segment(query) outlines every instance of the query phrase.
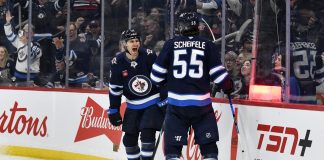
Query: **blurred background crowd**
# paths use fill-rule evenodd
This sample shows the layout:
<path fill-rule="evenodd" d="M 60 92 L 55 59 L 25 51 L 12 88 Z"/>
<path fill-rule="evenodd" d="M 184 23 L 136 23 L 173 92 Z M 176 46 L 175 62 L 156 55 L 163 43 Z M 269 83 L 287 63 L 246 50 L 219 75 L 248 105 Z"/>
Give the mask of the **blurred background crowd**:
<path fill-rule="evenodd" d="M 324 56 L 324 1 L 316 0 L 135 0 L 0 0 L 0 54 L 0 86 L 27 86 L 32 87 L 100 89 L 106 89 L 109 81 L 109 74 L 111 59 L 117 54 L 123 51 L 120 41 L 120 35 L 122 31 L 131 27 L 141 34 L 141 47 L 153 49 L 158 55 L 165 41 L 177 35 L 176 20 L 177 14 L 185 10 L 197 11 L 201 17 L 200 30 L 200 35 L 213 41 L 219 46 L 220 50 L 214 54 L 222 54 L 222 61 L 234 80 L 235 86 L 234 98 L 249 99 L 250 84 L 255 84 L 271 86 L 278 86 L 282 88 L 282 102 L 287 100 L 289 94 L 289 102 L 297 103 L 320 104 L 320 93 L 323 93 L 324 70 L 323 66 Z M 222 91 L 216 86 L 211 83 L 211 90 L 212 96 L 223 97 Z"/>

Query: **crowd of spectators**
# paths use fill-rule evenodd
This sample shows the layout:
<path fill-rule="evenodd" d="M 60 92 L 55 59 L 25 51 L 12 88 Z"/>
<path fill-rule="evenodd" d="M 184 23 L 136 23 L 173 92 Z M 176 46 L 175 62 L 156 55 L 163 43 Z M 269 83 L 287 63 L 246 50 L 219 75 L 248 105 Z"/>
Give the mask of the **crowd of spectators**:
<path fill-rule="evenodd" d="M 70 10 L 66 0 L 35 0 L 32 5 L 32 23 L 34 27 L 33 41 L 40 46 L 42 53 L 39 66 L 40 70 L 35 86 L 44 87 L 64 87 L 67 81 L 70 87 L 96 87 L 100 78 L 101 48 L 103 44 L 104 52 L 104 74 L 103 85 L 109 81 L 110 60 L 124 48 L 120 47 L 120 34 L 130 26 L 140 33 L 142 46 L 154 50 L 158 55 L 164 43 L 172 35 L 177 35 L 177 27 L 174 28 L 174 33 L 170 33 L 170 7 L 174 6 L 175 15 L 184 10 L 190 10 L 197 11 L 202 19 L 199 27 L 201 36 L 216 40 L 219 45 L 222 32 L 222 8 L 221 0 L 175 0 L 172 6 L 169 0 L 144 0 L 132 2 L 131 13 L 132 17 L 128 18 L 129 12 L 128 0 L 111 0 L 105 1 L 104 8 L 101 7 L 101 0 L 71 0 Z M 247 99 L 249 94 L 249 85 L 251 77 L 251 64 L 255 59 L 257 66 L 256 73 L 256 83 L 267 85 L 279 85 L 284 86 L 285 69 L 275 70 L 275 62 L 278 56 L 274 57 L 274 53 L 279 46 L 285 43 L 285 2 L 280 0 L 259 0 L 260 10 L 258 22 L 258 35 L 253 35 L 253 23 L 255 19 L 255 0 L 226 0 L 226 17 L 225 22 L 226 46 L 224 60 L 224 64 L 234 80 L 236 91 L 231 95 L 235 98 Z M 320 61 L 323 56 L 324 20 L 324 2 L 314 0 L 310 2 L 303 0 L 291 0 L 292 25 L 291 32 L 292 37 L 296 35 L 306 35 L 308 39 L 316 45 L 319 57 L 315 58 L 317 68 L 309 72 L 319 71 Z M 0 61 L 1 85 L 16 85 L 14 72 L 19 49 L 11 44 L 4 31 L 4 27 L 0 27 Z M 0 0 L 0 25 L 5 26 L 6 22 L 6 12 L 10 12 L 13 16 L 12 22 L 13 32 L 19 36 L 19 32 L 28 21 L 28 14 L 29 0 Z M 68 9 L 71 14 L 71 22 L 69 26 L 69 37 L 65 36 Z M 252 57 L 252 44 L 254 36 L 258 41 L 256 49 L 258 56 Z M 222 91 L 216 86 L 212 86 L 212 96 L 222 97 Z M 319 84 L 323 83 L 323 78 L 315 74 L 312 80 Z M 67 38 L 69 40 L 68 65 L 65 64 Z M 101 8 L 104 10 L 104 24 L 105 28 L 101 28 Z M 66 80 L 65 68 L 69 68 L 69 79 Z M 304 26 L 296 26 L 295 23 L 304 23 Z M 102 29 L 104 30 L 104 38 L 100 37 Z M 307 8 L 302 7 L 307 3 L 311 5 Z M 281 65 L 285 66 L 283 60 Z"/>

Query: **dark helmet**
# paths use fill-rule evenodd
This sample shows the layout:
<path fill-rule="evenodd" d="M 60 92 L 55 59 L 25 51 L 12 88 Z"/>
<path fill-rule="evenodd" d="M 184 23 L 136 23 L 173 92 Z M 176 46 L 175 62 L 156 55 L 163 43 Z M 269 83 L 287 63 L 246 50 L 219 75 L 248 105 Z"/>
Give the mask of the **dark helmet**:
<path fill-rule="evenodd" d="M 184 12 L 180 14 L 178 18 L 178 30 L 181 35 L 192 36 L 197 35 L 199 34 L 199 30 L 198 28 L 199 24 L 199 20 L 198 16 L 196 12 Z"/>
<path fill-rule="evenodd" d="M 130 29 L 123 31 L 121 35 L 121 40 L 125 41 L 126 42 L 131 39 L 136 39 L 136 38 L 140 40 L 140 35 L 133 29 Z"/>

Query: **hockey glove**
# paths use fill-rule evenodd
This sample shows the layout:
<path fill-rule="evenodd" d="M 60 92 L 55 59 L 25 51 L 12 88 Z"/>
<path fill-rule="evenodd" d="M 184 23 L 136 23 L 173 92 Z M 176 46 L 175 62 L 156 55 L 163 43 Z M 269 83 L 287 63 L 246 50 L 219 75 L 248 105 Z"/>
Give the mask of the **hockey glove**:
<path fill-rule="evenodd" d="M 228 95 L 231 95 L 232 92 L 234 92 L 234 83 L 232 79 L 228 76 L 224 81 L 222 87 L 224 93 Z"/>
<path fill-rule="evenodd" d="M 109 109 L 108 112 L 108 116 L 110 123 L 114 126 L 120 126 L 122 123 L 122 119 L 120 113 L 117 109 Z"/>

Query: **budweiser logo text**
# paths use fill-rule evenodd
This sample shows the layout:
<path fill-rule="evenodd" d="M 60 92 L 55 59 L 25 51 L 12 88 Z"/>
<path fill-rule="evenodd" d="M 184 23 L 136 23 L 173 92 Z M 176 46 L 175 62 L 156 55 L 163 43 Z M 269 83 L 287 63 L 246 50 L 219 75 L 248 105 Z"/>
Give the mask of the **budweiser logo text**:
<path fill-rule="evenodd" d="M 88 98 L 84 108 L 83 106 L 80 111 L 81 119 L 77 133 L 74 142 L 76 142 L 88 139 L 102 135 L 104 135 L 114 144 L 119 145 L 121 140 L 122 132 L 122 127 L 120 126 L 116 127 L 111 124 L 109 120 L 107 112 L 97 103 L 92 99 L 89 96 Z M 122 117 L 125 110 L 126 104 L 125 106 L 125 102 L 121 107 L 121 111 Z"/>
<path fill-rule="evenodd" d="M 103 110 L 101 110 L 101 115 L 99 116 L 94 115 L 94 108 L 92 107 L 83 107 L 81 110 L 81 114 L 82 118 L 81 125 L 82 128 L 100 128 L 112 130 L 117 130 L 121 131 L 121 126 L 116 127 L 112 125 L 109 121 L 108 117 L 106 116 L 105 115 L 105 111 Z"/>

